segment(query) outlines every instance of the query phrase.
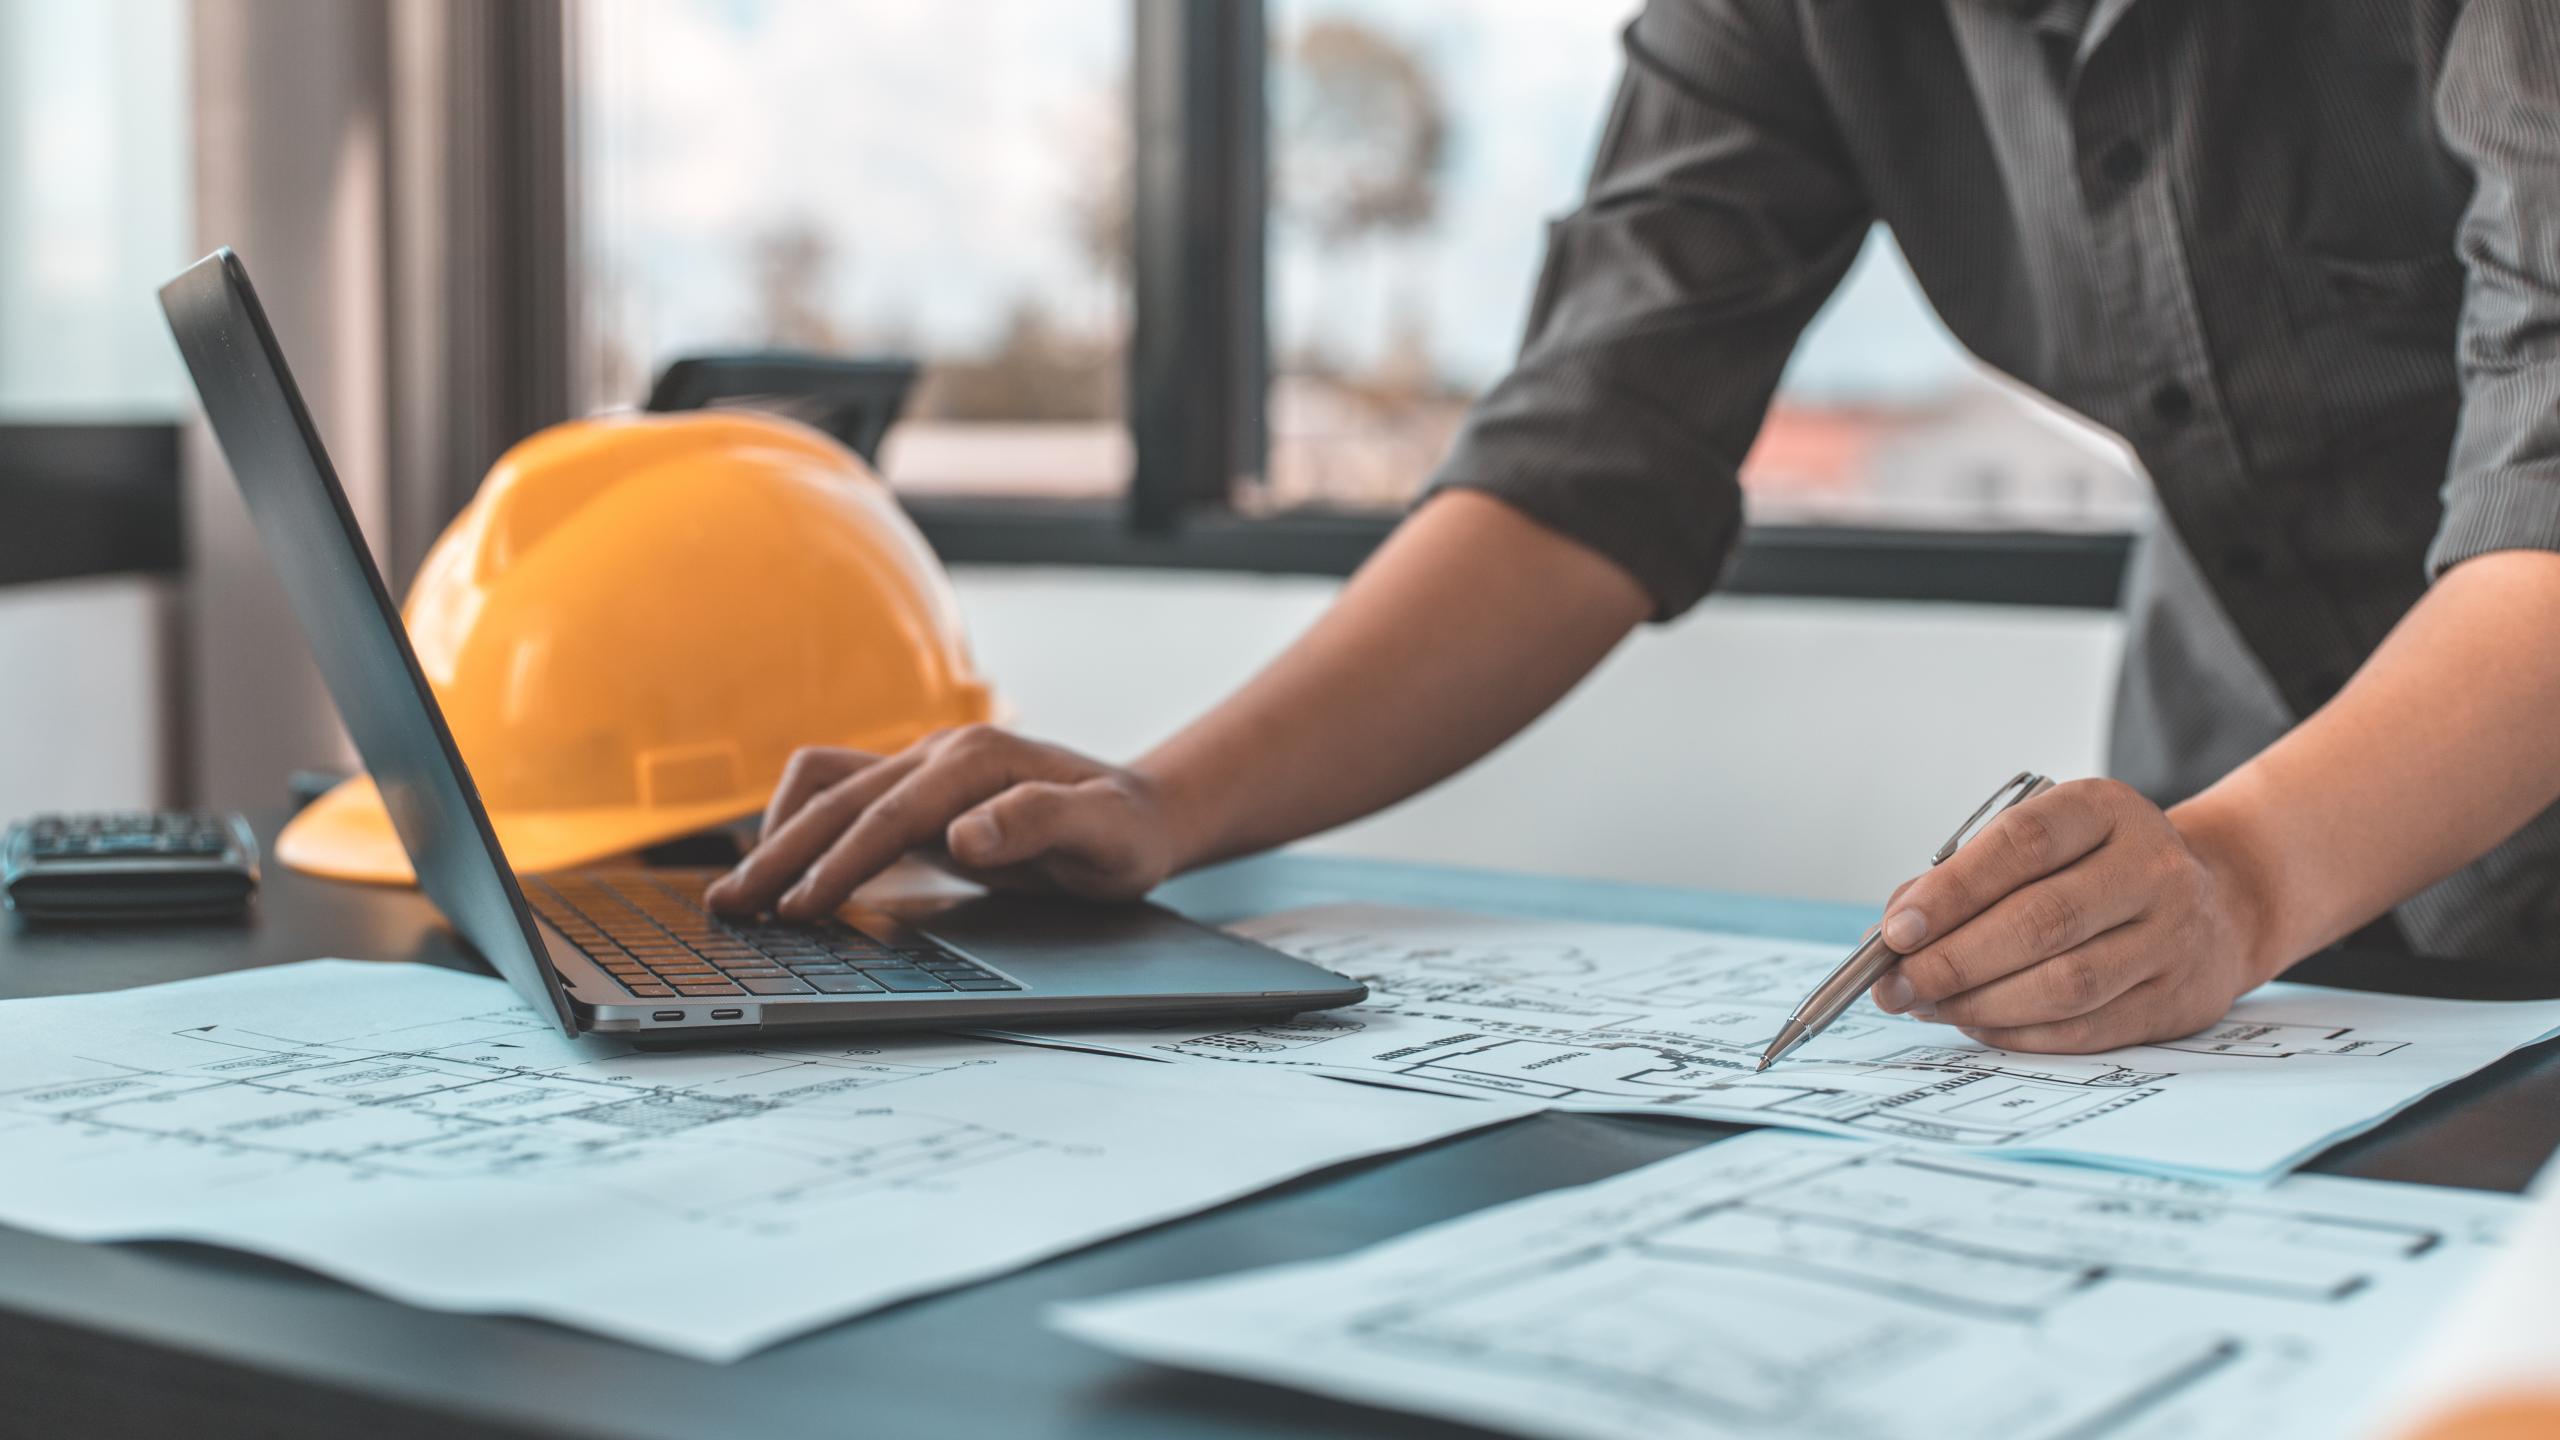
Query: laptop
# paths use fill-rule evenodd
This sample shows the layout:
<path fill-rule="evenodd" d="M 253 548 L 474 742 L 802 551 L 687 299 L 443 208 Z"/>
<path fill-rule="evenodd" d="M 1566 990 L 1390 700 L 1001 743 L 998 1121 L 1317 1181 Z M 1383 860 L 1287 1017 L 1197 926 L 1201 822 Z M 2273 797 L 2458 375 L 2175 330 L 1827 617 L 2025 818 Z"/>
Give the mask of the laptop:
<path fill-rule="evenodd" d="M 722 1040 L 781 1031 L 952 1028 L 1183 1018 L 1247 1018 L 1342 1006 L 1365 999 L 1364 985 L 1146 904 L 1097 905 L 975 892 L 856 899 L 817 925 L 715 916 L 700 899 L 715 870 L 608 867 L 521 877 L 509 866 L 240 259 L 224 248 L 186 270 L 159 291 L 163 307 L 208 417 L 341 716 L 378 787 L 423 891 L 475 952 L 566 1033 L 610 1033 L 648 1044 Z"/>

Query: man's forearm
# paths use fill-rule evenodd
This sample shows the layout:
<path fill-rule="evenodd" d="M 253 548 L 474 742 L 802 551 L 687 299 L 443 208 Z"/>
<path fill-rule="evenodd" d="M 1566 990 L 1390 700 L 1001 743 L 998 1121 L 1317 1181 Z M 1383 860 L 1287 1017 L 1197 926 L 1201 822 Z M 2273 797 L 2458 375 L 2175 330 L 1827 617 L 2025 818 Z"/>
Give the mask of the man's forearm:
<path fill-rule="evenodd" d="M 2409 613 L 2340 695 L 2273 746 L 2170 814 L 2201 852 L 2220 858 L 2249 892 L 2258 915 L 2254 961 L 2262 979 L 2339 938 L 2486 852 L 2560 797 L 2560 554 L 2518 550 L 2480 556 L 2449 571 Z"/>
<path fill-rule="evenodd" d="M 1332 610 L 1247 686 L 1141 760 L 1135 768 L 1162 788 L 1177 823 L 1182 868 L 1278 845 L 1373 812 L 1437 782 L 1490 751 L 1553 705 L 1650 612 L 1643 590 L 1614 564 L 1491 499 L 1463 491 L 1441 496 L 1419 510 L 1353 578 Z"/>

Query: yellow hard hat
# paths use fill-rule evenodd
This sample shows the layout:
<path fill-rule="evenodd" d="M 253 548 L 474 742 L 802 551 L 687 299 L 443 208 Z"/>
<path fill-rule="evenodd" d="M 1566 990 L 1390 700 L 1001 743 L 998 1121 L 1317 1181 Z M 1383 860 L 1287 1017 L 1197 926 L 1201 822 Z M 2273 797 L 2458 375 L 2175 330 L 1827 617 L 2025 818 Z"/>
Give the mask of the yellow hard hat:
<path fill-rule="evenodd" d="M 794 748 L 810 743 L 894 751 L 937 729 L 988 719 L 994 705 L 967 652 L 954 594 L 934 555 L 876 476 L 854 455 L 815 429 L 749 411 L 614 415 L 558 425 L 510 449 L 425 559 L 403 610 L 411 640 L 513 867 L 531 873 L 582 864 L 760 811 Z M 407 884 L 415 878 L 372 782 L 360 776 L 334 788 L 289 822 L 275 846 L 282 862 L 325 877 Z"/>

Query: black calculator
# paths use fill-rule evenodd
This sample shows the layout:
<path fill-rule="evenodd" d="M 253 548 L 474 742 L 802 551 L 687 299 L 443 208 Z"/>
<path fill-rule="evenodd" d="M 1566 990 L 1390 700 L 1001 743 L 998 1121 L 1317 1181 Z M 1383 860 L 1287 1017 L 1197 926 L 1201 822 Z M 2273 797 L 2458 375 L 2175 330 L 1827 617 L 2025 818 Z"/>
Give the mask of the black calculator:
<path fill-rule="evenodd" d="M 136 920 L 224 918 L 244 913 L 259 883 L 256 837 L 237 814 L 127 811 L 84 814 L 47 814 L 16 822 L 0 840 L 0 895 L 8 908 L 28 920 Z"/>

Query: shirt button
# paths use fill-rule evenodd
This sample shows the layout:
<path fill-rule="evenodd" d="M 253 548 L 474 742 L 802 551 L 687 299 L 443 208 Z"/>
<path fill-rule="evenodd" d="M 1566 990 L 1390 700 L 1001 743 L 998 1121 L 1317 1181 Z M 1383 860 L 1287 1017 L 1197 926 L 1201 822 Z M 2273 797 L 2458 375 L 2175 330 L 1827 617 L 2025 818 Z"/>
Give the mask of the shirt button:
<path fill-rule="evenodd" d="M 2151 394 L 2149 403 L 2154 415 L 2163 421 L 2173 424 L 2181 424 L 2193 418 L 2196 410 L 2195 400 L 2191 391 L 2180 382 L 2168 381 L 2158 386 Z"/>
<path fill-rule="evenodd" d="M 2147 150 L 2141 142 L 2131 137 L 2121 137 L 2109 145 L 2099 157 L 2100 173 L 2108 180 L 2119 185 L 2130 184 L 2141 176 L 2147 163 Z"/>

